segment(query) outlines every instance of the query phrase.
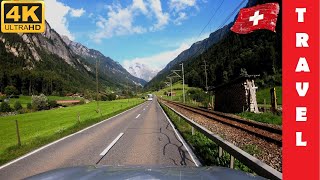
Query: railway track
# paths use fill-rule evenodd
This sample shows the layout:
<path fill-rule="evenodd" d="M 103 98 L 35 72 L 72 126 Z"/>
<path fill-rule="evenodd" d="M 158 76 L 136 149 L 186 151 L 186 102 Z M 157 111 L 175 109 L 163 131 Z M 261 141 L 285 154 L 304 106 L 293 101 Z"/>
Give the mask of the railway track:
<path fill-rule="evenodd" d="M 207 109 L 193 107 L 179 103 L 162 99 L 162 101 L 166 102 L 167 105 L 174 105 L 196 114 L 201 115 L 212 120 L 222 123 L 247 132 L 255 136 L 263 139 L 269 142 L 271 142 L 277 144 L 278 146 L 282 146 L 282 129 L 278 127 L 276 127 L 262 123 L 244 119 L 227 114 L 214 111 L 206 110 Z"/>

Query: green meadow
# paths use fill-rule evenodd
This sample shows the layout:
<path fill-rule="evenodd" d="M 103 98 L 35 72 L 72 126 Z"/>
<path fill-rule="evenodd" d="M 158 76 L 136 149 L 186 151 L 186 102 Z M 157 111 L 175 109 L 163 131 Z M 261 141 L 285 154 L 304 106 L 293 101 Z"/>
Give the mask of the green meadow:
<path fill-rule="evenodd" d="M 126 99 L 120 100 L 99 102 L 101 113 L 97 113 L 97 102 L 92 102 L 87 104 L 57 109 L 17 115 L 13 116 L 0 117 L 0 164 L 3 164 L 36 148 L 84 128 L 112 116 L 124 111 L 145 101 L 141 99 L 136 98 L 134 99 Z M 17 138 L 15 120 L 18 120 L 22 146 L 18 147 L 17 144 Z M 78 115 L 80 115 L 80 124 L 78 121 Z"/>

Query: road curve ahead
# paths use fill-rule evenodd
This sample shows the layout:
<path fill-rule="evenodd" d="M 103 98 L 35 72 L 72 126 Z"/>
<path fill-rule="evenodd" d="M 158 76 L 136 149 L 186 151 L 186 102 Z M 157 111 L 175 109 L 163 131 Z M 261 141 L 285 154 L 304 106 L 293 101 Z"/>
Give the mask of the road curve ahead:
<path fill-rule="evenodd" d="M 162 110 L 155 99 L 143 104 L 116 117 L 112 118 L 93 127 L 71 136 L 49 146 L 41 150 L 11 164 L 0 167 L 0 179 L 19 179 L 31 176 L 43 172 L 59 168 L 80 166 L 87 165 L 112 165 L 116 166 L 121 165 L 164 166 L 195 166 L 195 164 L 182 142 L 178 138 Z"/>

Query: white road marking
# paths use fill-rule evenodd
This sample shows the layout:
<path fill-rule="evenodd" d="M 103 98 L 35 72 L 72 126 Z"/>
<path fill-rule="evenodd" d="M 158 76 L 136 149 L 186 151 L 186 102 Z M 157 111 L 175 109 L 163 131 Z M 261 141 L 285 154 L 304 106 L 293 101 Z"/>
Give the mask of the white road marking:
<path fill-rule="evenodd" d="M 73 134 L 69 135 L 65 137 L 55 141 L 51 143 L 37 149 L 25 155 L 5 164 L 2 166 L 0 166 L 0 170 L 4 168 L 21 160 L 38 152 L 48 147 L 66 139 L 83 132 L 98 125 L 99 125 L 104 122 L 117 117 L 129 111 L 139 107 L 143 105 L 144 103 L 141 104 L 125 111 L 121 113 L 109 118 L 105 120 L 88 127 L 84 129 Z"/>
<path fill-rule="evenodd" d="M 140 114 L 138 114 L 136 118 L 136 119 L 139 118 Z"/>
<path fill-rule="evenodd" d="M 108 152 L 116 143 L 123 135 L 125 133 L 120 133 L 112 142 L 104 151 L 100 153 L 100 156 L 105 156 Z"/>
<path fill-rule="evenodd" d="M 145 111 L 145 107 L 143 110 Z"/>
<path fill-rule="evenodd" d="M 169 118 L 166 114 L 163 109 L 160 105 L 159 102 L 158 104 L 166 118 L 170 124 L 175 133 L 179 139 L 180 141 L 183 145 L 189 154 L 194 163 L 197 167 L 201 166 L 201 164 L 197 157 L 195 155 L 191 150 L 188 145 L 187 145 L 185 141 L 181 136 L 179 132 L 178 133 L 176 129 Z"/>

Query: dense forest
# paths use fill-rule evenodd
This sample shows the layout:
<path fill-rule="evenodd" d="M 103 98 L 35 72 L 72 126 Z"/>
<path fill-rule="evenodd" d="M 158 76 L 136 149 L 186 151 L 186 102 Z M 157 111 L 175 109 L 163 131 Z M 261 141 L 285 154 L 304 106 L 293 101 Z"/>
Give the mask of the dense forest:
<path fill-rule="evenodd" d="M 282 84 L 282 47 L 281 34 L 282 28 L 281 9 L 277 23 L 276 33 L 265 30 L 259 30 L 246 35 L 241 35 L 230 31 L 222 40 L 208 49 L 203 53 L 197 57 L 188 59 L 184 61 L 185 71 L 185 81 L 189 86 L 205 88 L 205 82 L 204 59 L 208 66 L 208 86 L 214 87 L 220 85 L 236 78 L 243 74 L 260 75 L 256 82 L 258 86 L 263 87 L 273 86 Z M 165 86 L 166 76 L 172 72 L 168 71 L 157 75 L 147 86 L 148 89 L 156 90 Z M 170 69 L 181 69 L 181 65 L 177 64 Z M 260 1 L 257 3 L 265 3 L 271 1 Z"/>

